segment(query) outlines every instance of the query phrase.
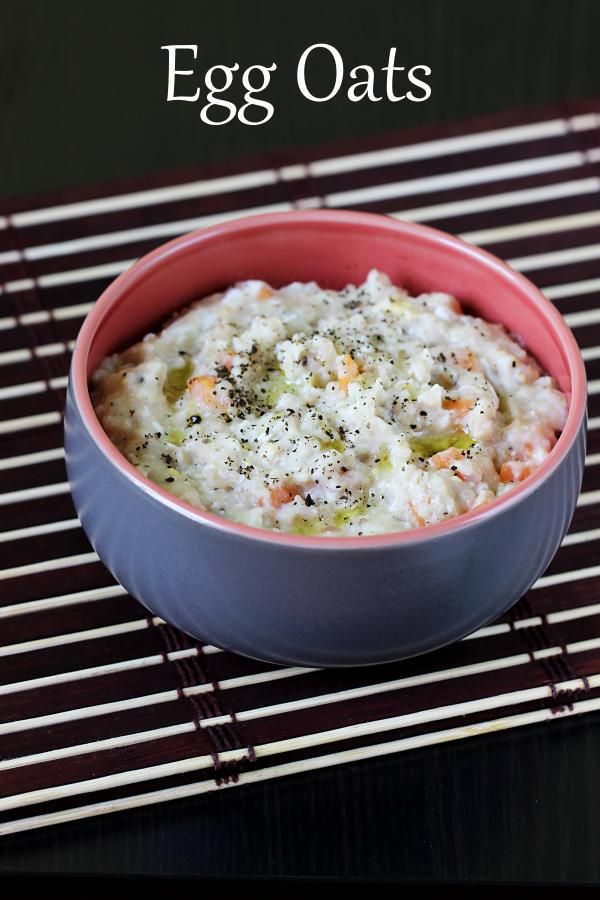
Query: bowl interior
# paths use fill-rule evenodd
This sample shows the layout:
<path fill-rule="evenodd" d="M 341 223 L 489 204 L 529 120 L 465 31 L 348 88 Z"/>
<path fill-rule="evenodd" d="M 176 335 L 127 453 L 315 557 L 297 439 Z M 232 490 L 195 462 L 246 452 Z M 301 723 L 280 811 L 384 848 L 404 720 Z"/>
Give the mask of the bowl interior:
<path fill-rule="evenodd" d="M 519 336 L 548 373 L 553 374 L 564 393 L 571 394 L 574 368 L 571 338 L 571 359 L 565 337 L 569 334 L 560 317 L 531 284 L 495 258 L 439 231 L 366 214 L 310 212 L 256 217 L 193 233 L 155 250 L 110 286 L 94 313 L 87 332 L 85 366 L 88 377 L 107 354 L 124 348 L 161 324 L 171 312 L 189 302 L 243 279 L 262 278 L 276 287 L 294 281 L 315 281 L 327 288 L 340 289 L 350 282 L 360 283 L 372 267 L 385 272 L 393 282 L 414 293 L 434 291 L 449 292 L 459 298 L 469 312 L 500 323 Z"/>

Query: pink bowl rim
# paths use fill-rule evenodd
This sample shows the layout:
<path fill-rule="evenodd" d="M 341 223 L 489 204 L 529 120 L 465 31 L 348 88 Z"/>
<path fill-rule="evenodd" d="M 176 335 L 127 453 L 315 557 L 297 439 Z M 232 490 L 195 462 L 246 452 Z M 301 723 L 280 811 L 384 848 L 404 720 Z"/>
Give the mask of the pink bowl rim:
<path fill-rule="evenodd" d="M 403 221 L 381 214 L 367 212 L 327 210 L 292 211 L 247 216 L 198 229 L 161 245 L 135 262 L 105 289 L 82 324 L 72 356 L 69 384 L 76 407 L 89 434 L 109 462 L 134 485 L 174 511 L 207 526 L 239 537 L 296 548 L 327 550 L 351 550 L 384 548 L 433 539 L 462 531 L 523 501 L 543 484 L 566 456 L 575 442 L 586 415 L 587 387 L 585 368 L 577 342 L 560 313 L 534 284 L 497 257 L 454 236 L 428 226 Z M 207 511 L 201 510 L 176 497 L 141 474 L 114 446 L 102 428 L 92 405 L 88 387 L 87 366 L 90 349 L 95 336 L 114 307 L 127 292 L 140 286 L 148 275 L 174 254 L 182 253 L 192 244 L 234 234 L 293 223 L 321 225 L 327 221 L 333 226 L 368 226 L 391 231 L 399 236 L 408 235 L 444 245 L 497 273 L 520 289 L 555 332 L 566 355 L 571 381 L 571 393 L 567 422 L 555 446 L 535 473 L 503 495 L 479 508 L 439 523 L 406 530 L 359 536 L 302 536 L 244 525 Z"/>

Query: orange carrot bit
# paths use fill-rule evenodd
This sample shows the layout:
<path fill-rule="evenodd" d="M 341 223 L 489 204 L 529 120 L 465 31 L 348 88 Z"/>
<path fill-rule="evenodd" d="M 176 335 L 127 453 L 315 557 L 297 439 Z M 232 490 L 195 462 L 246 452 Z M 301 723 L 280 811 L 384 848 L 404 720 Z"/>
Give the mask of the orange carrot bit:
<path fill-rule="evenodd" d="M 520 467 L 519 464 L 515 465 L 511 462 L 502 463 L 500 470 L 500 479 L 502 483 L 520 482 L 526 479 L 528 476 L 532 474 L 533 469 L 529 466 Z"/>
<path fill-rule="evenodd" d="M 297 484 L 291 483 L 285 483 L 287 484 L 277 485 L 269 490 L 269 494 L 271 505 L 275 508 L 279 508 L 284 505 L 293 501 L 296 495 L 300 493 L 300 488 Z"/>
<path fill-rule="evenodd" d="M 343 361 L 338 371 L 338 381 L 340 389 L 343 395 L 347 396 L 349 383 L 360 374 L 360 369 L 357 363 L 350 354 L 344 354 Z"/>
<path fill-rule="evenodd" d="M 464 458 L 463 455 L 459 449 L 455 447 L 451 447 L 446 450 L 438 452 L 431 457 L 430 461 L 435 468 L 440 469 L 448 469 Z M 459 471 L 457 470 L 453 473 L 462 480 L 465 480 L 464 475 Z"/>
<path fill-rule="evenodd" d="M 216 377 L 211 375 L 201 375 L 193 378 L 188 382 L 188 388 L 193 398 L 201 403 L 205 406 L 214 408 L 225 405 L 223 399 L 215 395 Z"/>
<path fill-rule="evenodd" d="M 472 410 L 475 404 L 473 400 L 466 398 L 461 398 L 453 399 L 447 398 L 442 401 L 442 409 L 455 411 L 459 417 L 465 415 Z"/>
<path fill-rule="evenodd" d="M 412 516 L 416 523 L 420 527 L 426 525 L 426 519 L 421 516 L 418 512 L 413 502 L 409 500 L 408 506 Z"/>
<path fill-rule="evenodd" d="M 274 296 L 274 291 L 269 287 L 265 285 L 260 288 L 257 294 L 257 299 L 262 300 L 269 299 Z"/>
<path fill-rule="evenodd" d="M 524 480 L 532 474 L 534 470 L 531 466 L 526 466 L 521 469 L 521 471 L 519 477 L 519 481 L 523 481 Z"/>
<path fill-rule="evenodd" d="M 449 308 L 457 315 L 462 315 L 463 311 L 462 307 L 459 301 L 453 296 L 448 303 Z"/>

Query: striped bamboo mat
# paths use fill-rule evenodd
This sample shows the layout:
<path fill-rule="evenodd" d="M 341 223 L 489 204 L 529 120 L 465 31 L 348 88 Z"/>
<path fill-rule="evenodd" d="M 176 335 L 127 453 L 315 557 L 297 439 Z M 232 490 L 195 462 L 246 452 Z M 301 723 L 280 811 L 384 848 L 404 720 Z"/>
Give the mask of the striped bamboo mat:
<path fill-rule="evenodd" d="M 600 709 L 600 427 L 600 101 L 509 115 L 297 154 L 271 156 L 240 168 L 193 172 L 6 204 L 0 219 L 0 504 L 2 511 L 0 545 L 0 833 L 4 834 L 145 805 L 570 715 Z M 170 237 L 208 223 L 254 212 L 319 206 L 368 209 L 438 226 L 496 253 L 537 282 L 575 330 L 588 368 L 590 428 L 584 487 L 570 534 L 545 575 L 509 615 L 449 648 L 406 662 L 359 670 L 325 671 L 275 667 L 198 644 L 147 613 L 113 581 L 89 546 L 76 518 L 65 479 L 61 418 L 70 349 L 83 317 L 106 284 L 136 258 Z"/>

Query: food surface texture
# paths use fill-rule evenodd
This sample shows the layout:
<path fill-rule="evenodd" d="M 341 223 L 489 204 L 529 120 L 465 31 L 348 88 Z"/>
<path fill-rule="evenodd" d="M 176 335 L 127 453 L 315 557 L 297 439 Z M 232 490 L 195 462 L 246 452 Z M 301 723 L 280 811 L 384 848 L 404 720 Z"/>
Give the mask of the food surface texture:
<path fill-rule="evenodd" d="M 220 294 L 197 301 L 130 349 L 108 357 L 91 377 L 92 400 L 103 429 L 128 460 L 153 482 L 194 506 L 246 525 L 303 535 L 346 536 L 401 531 L 443 521 L 488 503 L 531 475 L 550 453 L 566 421 L 567 399 L 554 382 L 503 327 L 464 313 L 456 298 L 440 292 L 412 297 L 374 269 L 362 284 L 337 291 L 323 289 L 315 283 L 294 283 L 276 289 L 259 280 L 241 282 Z"/>

